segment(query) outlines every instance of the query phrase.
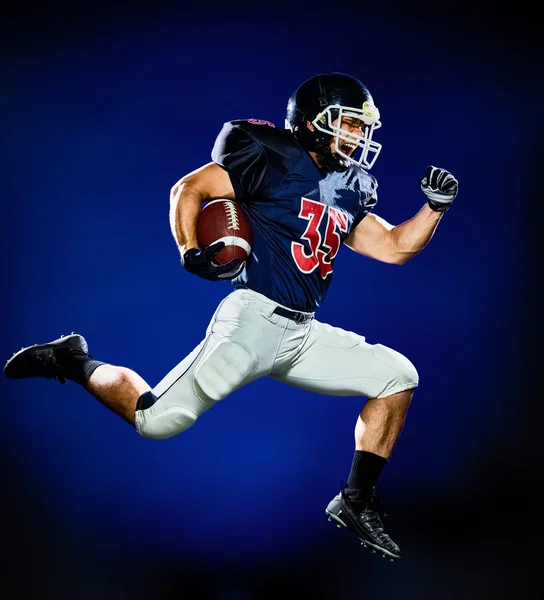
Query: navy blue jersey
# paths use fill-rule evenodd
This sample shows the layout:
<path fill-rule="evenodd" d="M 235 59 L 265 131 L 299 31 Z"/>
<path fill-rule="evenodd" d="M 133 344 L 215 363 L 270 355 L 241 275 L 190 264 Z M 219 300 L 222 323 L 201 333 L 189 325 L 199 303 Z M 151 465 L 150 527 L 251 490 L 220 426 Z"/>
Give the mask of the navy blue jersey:
<path fill-rule="evenodd" d="M 341 245 L 353 228 L 377 203 L 377 180 L 357 165 L 351 165 L 346 172 L 321 173 L 312 158 L 298 143 L 290 131 L 277 127 L 265 121 L 251 119 L 226 122 L 215 142 L 212 152 L 212 160 L 228 171 L 237 200 L 242 206 L 252 225 L 254 237 L 252 253 L 243 272 L 232 282 L 235 288 L 248 288 L 294 310 L 313 312 L 320 306 L 331 282 L 334 260 Z"/>

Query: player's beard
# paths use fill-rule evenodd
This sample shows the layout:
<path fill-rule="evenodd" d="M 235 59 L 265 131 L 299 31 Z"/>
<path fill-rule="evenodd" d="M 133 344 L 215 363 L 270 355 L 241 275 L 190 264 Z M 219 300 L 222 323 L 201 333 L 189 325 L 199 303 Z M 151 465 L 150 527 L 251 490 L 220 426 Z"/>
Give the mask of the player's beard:
<path fill-rule="evenodd" d="M 349 161 L 337 154 L 332 152 L 329 144 L 322 146 L 316 150 L 316 157 L 322 169 L 328 172 L 345 172 L 349 167 Z"/>

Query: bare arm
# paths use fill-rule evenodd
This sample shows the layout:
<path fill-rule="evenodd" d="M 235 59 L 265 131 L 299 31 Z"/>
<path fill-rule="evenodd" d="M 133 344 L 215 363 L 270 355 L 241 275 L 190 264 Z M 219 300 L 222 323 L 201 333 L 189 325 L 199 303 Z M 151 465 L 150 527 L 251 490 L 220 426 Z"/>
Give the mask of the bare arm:
<path fill-rule="evenodd" d="M 170 194 L 170 225 L 173 236 L 178 246 L 181 256 L 189 249 L 198 247 L 196 235 L 196 224 L 203 202 L 219 198 L 234 199 L 235 195 L 228 173 L 216 164 L 211 162 L 184 176 L 172 188 Z"/>
<path fill-rule="evenodd" d="M 444 213 L 432 211 L 427 202 L 414 217 L 397 226 L 393 226 L 379 216 L 372 214 L 366 215 L 344 242 L 349 248 L 360 254 L 384 262 L 394 264 L 403 264 L 415 256 L 425 247 L 432 237 Z"/>

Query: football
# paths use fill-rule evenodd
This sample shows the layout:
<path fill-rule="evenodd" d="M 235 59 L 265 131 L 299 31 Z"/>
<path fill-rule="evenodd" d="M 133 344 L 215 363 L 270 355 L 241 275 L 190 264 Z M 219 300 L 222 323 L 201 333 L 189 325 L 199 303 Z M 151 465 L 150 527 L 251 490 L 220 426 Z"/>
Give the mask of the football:
<path fill-rule="evenodd" d="M 200 213 L 197 222 L 197 239 L 200 247 L 205 248 L 217 242 L 224 241 L 225 247 L 215 256 L 214 261 L 220 264 L 225 264 L 236 258 L 246 261 L 250 254 L 253 242 L 253 232 L 248 218 L 238 203 L 227 199 L 217 199 L 205 204 Z"/>

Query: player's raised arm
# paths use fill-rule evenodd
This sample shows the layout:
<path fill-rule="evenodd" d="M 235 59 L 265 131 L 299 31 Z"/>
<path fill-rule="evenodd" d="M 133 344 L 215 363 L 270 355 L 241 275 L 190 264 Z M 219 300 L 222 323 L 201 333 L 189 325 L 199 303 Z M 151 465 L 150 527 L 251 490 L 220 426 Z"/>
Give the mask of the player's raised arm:
<path fill-rule="evenodd" d="M 382 262 L 403 265 L 422 250 L 430 240 L 441 218 L 441 214 L 433 211 L 426 204 L 415 216 L 398 226 L 393 226 L 380 217 L 374 214 L 367 215 L 357 226 L 346 240 L 345 244 L 357 253 Z"/>
<path fill-rule="evenodd" d="M 360 254 L 383 262 L 395 264 L 403 264 L 415 256 L 425 247 L 432 237 L 444 212 L 448 209 L 457 194 L 458 186 L 457 180 L 446 170 L 430 166 L 421 180 L 420 185 L 427 198 L 427 202 L 414 217 L 397 226 L 393 226 L 377 215 L 369 214 L 357 225 L 345 242 L 348 247 Z"/>

